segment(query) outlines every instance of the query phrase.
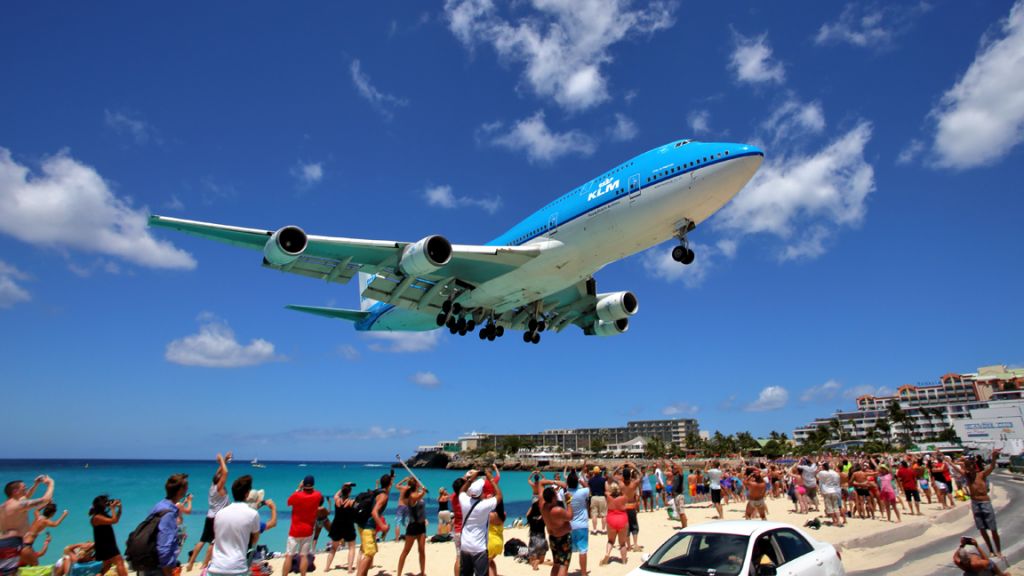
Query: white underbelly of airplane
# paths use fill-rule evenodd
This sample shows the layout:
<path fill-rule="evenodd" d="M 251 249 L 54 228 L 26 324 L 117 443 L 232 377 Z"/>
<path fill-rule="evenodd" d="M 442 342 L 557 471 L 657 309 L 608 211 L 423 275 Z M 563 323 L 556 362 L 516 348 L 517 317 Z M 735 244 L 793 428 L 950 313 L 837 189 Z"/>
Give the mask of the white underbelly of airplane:
<path fill-rule="evenodd" d="M 550 241 L 551 247 L 532 261 L 516 270 L 477 287 L 471 294 L 465 305 L 486 307 L 501 312 L 542 299 L 590 277 L 607 264 L 640 252 L 672 238 L 681 222 L 690 220 L 697 224 L 703 222 L 732 198 L 747 182 L 760 163 L 751 159 L 748 170 L 736 165 L 747 161 L 743 157 L 726 163 L 717 164 L 644 188 L 635 198 L 625 195 L 606 205 L 559 227 L 550 235 L 536 239 L 530 243 Z"/>

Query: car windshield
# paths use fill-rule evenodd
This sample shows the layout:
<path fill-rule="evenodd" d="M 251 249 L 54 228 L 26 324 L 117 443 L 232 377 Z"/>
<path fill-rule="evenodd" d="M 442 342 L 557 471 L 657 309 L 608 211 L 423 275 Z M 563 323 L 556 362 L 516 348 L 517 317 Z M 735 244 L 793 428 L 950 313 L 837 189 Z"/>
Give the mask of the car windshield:
<path fill-rule="evenodd" d="M 709 576 L 735 576 L 739 574 L 743 566 L 750 536 L 715 533 L 689 532 L 675 535 L 660 547 L 643 566 L 647 570 L 669 574 Z"/>

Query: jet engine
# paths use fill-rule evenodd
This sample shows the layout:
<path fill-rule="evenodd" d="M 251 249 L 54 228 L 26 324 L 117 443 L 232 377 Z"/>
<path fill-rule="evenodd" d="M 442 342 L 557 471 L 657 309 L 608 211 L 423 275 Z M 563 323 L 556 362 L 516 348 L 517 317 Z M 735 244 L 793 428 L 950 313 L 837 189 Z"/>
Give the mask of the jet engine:
<path fill-rule="evenodd" d="M 597 336 L 612 336 L 624 333 L 628 330 L 629 322 L 627 318 L 623 318 L 615 321 L 607 321 L 599 320 L 593 324 L 593 334 Z"/>
<path fill-rule="evenodd" d="M 300 228 L 295 226 L 287 226 L 278 230 L 271 235 L 264 247 L 264 258 L 273 265 L 284 266 L 294 261 L 303 253 L 307 246 L 308 240 L 306 233 Z"/>
<path fill-rule="evenodd" d="M 430 274 L 448 263 L 451 259 L 453 251 L 452 246 L 447 239 L 439 235 L 432 235 L 408 245 L 403 249 L 398 268 L 407 276 L 421 276 Z"/>
<path fill-rule="evenodd" d="M 626 291 L 612 293 L 598 294 L 595 310 L 599 319 L 605 322 L 612 322 L 625 319 L 629 316 L 634 315 L 638 310 L 638 301 L 636 297 L 632 292 Z"/>

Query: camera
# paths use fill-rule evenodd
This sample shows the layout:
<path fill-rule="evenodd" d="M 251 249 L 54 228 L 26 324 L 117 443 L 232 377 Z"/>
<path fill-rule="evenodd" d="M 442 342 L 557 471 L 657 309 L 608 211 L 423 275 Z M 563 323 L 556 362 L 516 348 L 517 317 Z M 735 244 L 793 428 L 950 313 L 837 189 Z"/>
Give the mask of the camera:
<path fill-rule="evenodd" d="M 972 538 L 971 537 L 963 536 L 960 541 L 960 545 L 961 547 L 969 545 L 976 545 L 976 541 Z"/>

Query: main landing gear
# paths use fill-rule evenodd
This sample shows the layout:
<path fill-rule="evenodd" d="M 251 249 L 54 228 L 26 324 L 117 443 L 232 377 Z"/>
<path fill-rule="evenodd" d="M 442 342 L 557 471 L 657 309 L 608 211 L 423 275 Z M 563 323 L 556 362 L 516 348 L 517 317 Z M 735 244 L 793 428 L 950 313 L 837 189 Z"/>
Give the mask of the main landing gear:
<path fill-rule="evenodd" d="M 546 327 L 546 322 L 542 319 L 531 318 L 527 323 L 528 330 L 523 333 L 523 342 L 537 344 L 541 341 L 540 332 L 544 331 Z"/>
<path fill-rule="evenodd" d="M 504 335 L 504 327 L 495 324 L 493 320 L 489 320 L 485 326 L 480 330 L 479 335 L 480 339 L 483 340 L 493 341 L 497 338 L 499 338 Z"/>
<path fill-rule="evenodd" d="M 463 309 L 461 304 L 452 302 L 448 300 L 442 303 L 442 312 L 437 315 L 436 322 L 438 326 L 447 326 L 451 334 L 458 334 L 463 336 L 474 331 L 476 326 L 474 319 L 463 314 Z"/>
<path fill-rule="evenodd" d="M 689 219 L 685 219 L 676 225 L 675 235 L 679 240 L 680 244 L 672 249 L 671 255 L 674 260 L 688 266 L 694 261 L 695 257 L 693 250 L 689 248 L 689 243 L 686 237 L 687 233 L 691 231 L 695 228 L 695 223 Z"/>

